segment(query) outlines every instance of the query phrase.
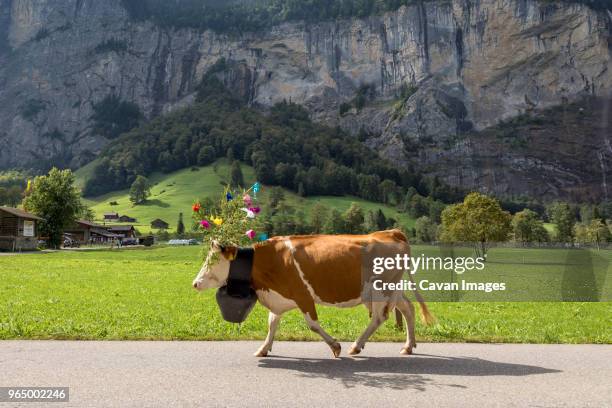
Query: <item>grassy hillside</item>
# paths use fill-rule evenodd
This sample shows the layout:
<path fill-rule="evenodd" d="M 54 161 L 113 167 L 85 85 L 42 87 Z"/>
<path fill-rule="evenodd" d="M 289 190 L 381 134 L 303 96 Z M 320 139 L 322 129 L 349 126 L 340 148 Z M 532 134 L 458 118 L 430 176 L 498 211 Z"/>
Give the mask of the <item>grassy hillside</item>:
<path fill-rule="evenodd" d="M 175 230 L 180 211 L 184 213 L 186 225 L 188 225 L 192 203 L 197 199 L 208 197 L 218 198 L 221 194 L 229 179 L 230 164 L 225 160 L 220 160 L 213 165 L 199 168 L 188 168 L 168 174 L 156 173 L 149 177 L 150 182 L 154 185 L 151 190 L 151 196 L 146 204 L 134 206 L 129 201 L 128 190 L 117 191 L 92 199 L 84 199 L 85 203 L 93 209 L 96 214 L 96 220 L 101 223 L 104 212 L 117 212 L 121 215 L 127 215 L 137 219 L 136 226 L 140 232 L 146 233 L 150 231 L 150 222 L 158 217 L 171 225 L 171 231 Z M 399 221 L 401 225 L 411 229 L 415 221 L 406 214 L 398 212 L 395 208 L 353 197 L 331 197 L 327 196 L 303 198 L 289 191 L 285 191 L 285 199 L 288 204 L 303 211 L 307 216 L 314 205 L 319 202 L 330 208 L 335 208 L 342 212 L 349 208 L 352 202 L 358 203 L 365 211 L 382 209 L 386 217 L 391 217 Z M 82 187 L 96 164 L 92 163 L 76 171 L 77 185 Z M 243 165 L 242 170 L 246 182 L 250 184 L 255 182 L 254 172 L 252 168 Z M 266 199 L 270 189 L 264 185 L 259 199 Z M 119 205 L 110 205 L 115 201 Z"/>

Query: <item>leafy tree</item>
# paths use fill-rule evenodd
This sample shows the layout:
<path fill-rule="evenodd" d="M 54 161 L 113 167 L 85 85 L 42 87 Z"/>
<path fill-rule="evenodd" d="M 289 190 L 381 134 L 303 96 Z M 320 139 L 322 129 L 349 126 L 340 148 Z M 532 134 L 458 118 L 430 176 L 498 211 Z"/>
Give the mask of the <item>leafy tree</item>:
<path fill-rule="evenodd" d="M 23 190 L 18 186 L 11 186 L 6 188 L 4 187 L 0 187 L 0 205 L 6 205 L 10 207 L 16 207 L 22 199 Z"/>
<path fill-rule="evenodd" d="M 389 222 L 385 216 L 382 210 L 379 208 L 376 213 L 376 227 L 378 231 L 382 231 L 387 229 L 388 228 L 390 223 Z"/>
<path fill-rule="evenodd" d="M 243 175 L 239 161 L 236 160 L 232 163 L 230 172 L 231 184 L 234 188 L 241 187 L 243 187 L 245 183 Z"/>
<path fill-rule="evenodd" d="M 214 161 L 215 157 L 215 151 L 213 147 L 208 145 L 207 146 L 203 146 L 199 151 L 197 157 L 197 164 L 203 166 L 210 164 Z"/>
<path fill-rule="evenodd" d="M 48 244 L 50 248 L 59 248 L 62 242 L 62 234 L 64 229 L 72 225 L 81 215 L 85 208 L 81 201 L 79 190 L 74 186 L 75 178 L 71 170 L 61 170 L 54 168 L 49 171 L 48 175 L 40 176 L 35 178 L 31 189 L 23 200 L 23 206 L 26 210 L 43 218 L 39 225 L 41 235 L 49 237 Z"/>
<path fill-rule="evenodd" d="M 336 209 L 334 208 L 330 213 L 327 221 L 324 228 L 325 232 L 328 233 L 333 234 L 346 233 L 346 224 L 341 213 Z"/>
<path fill-rule="evenodd" d="M 358 234 L 363 233 L 364 227 L 364 214 L 362 209 L 357 203 L 352 203 L 348 210 L 345 212 L 344 217 L 346 232 L 353 234 Z"/>
<path fill-rule="evenodd" d="M 364 226 L 364 230 L 369 233 L 377 231 L 378 229 L 376 221 L 376 217 L 375 213 L 371 210 L 369 210 L 365 215 Z"/>
<path fill-rule="evenodd" d="M 410 200 L 408 208 L 408 213 L 411 217 L 415 218 L 419 218 L 429 214 L 429 204 L 426 198 L 418 194 L 414 194 Z"/>
<path fill-rule="evenodd" d="M 132 184 L 129 193 L 129 197 L 130 201 L 135 205 L 141 204 L 145 202 L 151 193 L 150 191 L 151 187 L 147 178 L 139 175 L 136 179 Z"/>
<path fill-rule="evenodd" d="M 177 226 L 177 235 L 181 236 L 184 235 L 185 231 L 185 226 L 183 220 L 183 215 L 182 211 L 179 215 Z"/>
<path fill-rule="evenodd" d="M 509 213 L 503 210 L 497 200 L 476 192 L 468 194 L 462 203 L 449 206 L 442 213 L 442 240 L 448 242 L 466 242 L 473 243 L 476 255 L 484 258 L 491 242 L 505 242 L 511 229 L 511 217 Z"/>
<path fill-rule="evenodd" d="M 415 237 L 419 242 L 426 243 L 430 243 L 436 241 L 437 235 L 438 226 L 433 220 L 426 216 L 424 216 L 417 219 L 415 223 Z"/>
<path fill-rule="evenodd" d="M 600 244 L 610 242 L 612 238 L 609 228 L 601 219 L 593 219 L 587 228 L 587 236 L 590 243 L 595 243 L 599 251 L 600 248 Z"/>
<path fill-rule="evenodd" d="M 322 233 L 324 230 L 324 226 L 329 214 L 329 209 L 318 201 L 313 207 L 311 211 L 310 217 L 311 221 L 311 228 L 313 233 L 318 234 Z"/>
<path fill-rule="evenodd" d="M 514 215 L 511 222 L 515 241 L 525 244 L 535 242 L 544 242 L 548 241 L 548 233 L 545 228 L 542 221 L 538 217 L 537 213 L 528 209 L 524 209 Z"/>
<path fill-rule="evenodd" d="M 403 206 L 403 210 L 407 212 L 409 211 L 411 201 L 413 196 L 418 194 L 418 191 L 412 186 L 407 189 L 405 196 L 404 195 L 402 206 Z"/>
<path fill-rule="evenodd" d="M 428 207 L 428 215 L 430 219 L 436 223 L 439 223 L 441 220 L 441 214 L 446 206 L 444 203 L 438 200 L 434 200 L 432 197 L 428 197 L 427 201 Z"/>
<path fill-rule="evenodd" d="M 567 203 L 557 202 L 550 205 L 547 210 L 550 221 L 555 224 L 556 230 L 556 235 L 555 237 L 558 242 L 572 242 L 574 237 L 574 228 L 576 221 L 574 212 Z"/>
<path fill-rule="evenodd" d="M 387 204 L 391 203 L 394 197 L 397 190 L 397 186 L 395 182 L 390 180 L 386 179 L 380 184 L 380 191 L 383 203 Z"/>
<path fill-rule="evenodd" d="M 138 105 L 130 102 L 122 101 L 117 95 L 109 95 L 101 101 L 93 106 L 94 113 L 91 118 L 93 122 L 93 132 L 101 135 L 109 139 L 115 139 L 121 134 L 126 132 L 133 128 L 137 127 L 142 116 Z"/>
<path fill-rule="evenodd" d="M 270 199 L 269 205 L 271 209 L 276 209 L 280 203 L 284 200 L 284 192 L 282 188 L 278 187 L 274 187 L 271 189 L 269 201 Z"/>

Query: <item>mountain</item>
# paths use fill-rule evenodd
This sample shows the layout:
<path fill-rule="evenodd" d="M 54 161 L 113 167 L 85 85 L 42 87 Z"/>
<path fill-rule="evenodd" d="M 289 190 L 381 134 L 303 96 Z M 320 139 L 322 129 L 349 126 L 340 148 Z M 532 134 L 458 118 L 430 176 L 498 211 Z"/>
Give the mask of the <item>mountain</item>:
<path fill-rule="evenodd" d="M 528 0 L 482 0 L 418 1 L 378 15 L 315 21 L 287 20 L 248 32 L 225 32 L 161 24 L 157 18 L 136 18 L 120 0 L 0 0 L 0 168 L 49 166 L 55 164 L 77 167 L 95 158 L 112 139 L 133 124 L 193 103 L 196 88 L 205 72 L 222 58 L 233 62 L 224 81 L 253 106 L 265 109 L 285 99 L 304 105 L 314 120 L 343 128 L 401 167 L 413 164 L 451 184 L 507 196 L 525 195 L 544 199 L 607 200 L 611 158 L 610 137 L 612 72 L 609 68 L 612 51 L 612 13 L 573 2 L 555 2 Z M 107 105 L 118 106 L 108 112 Z"/>

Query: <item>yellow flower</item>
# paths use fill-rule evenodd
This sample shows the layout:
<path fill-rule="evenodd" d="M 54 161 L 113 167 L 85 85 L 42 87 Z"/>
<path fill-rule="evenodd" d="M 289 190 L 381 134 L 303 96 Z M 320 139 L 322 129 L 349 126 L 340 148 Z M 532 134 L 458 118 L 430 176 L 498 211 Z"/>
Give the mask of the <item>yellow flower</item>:
<path fill-rule="evenodd" d="M 223 223 L 223 219 L 221 218 L 214 218 L 213 221 L 214 224 L 218 226 L 219 226 Z"/>

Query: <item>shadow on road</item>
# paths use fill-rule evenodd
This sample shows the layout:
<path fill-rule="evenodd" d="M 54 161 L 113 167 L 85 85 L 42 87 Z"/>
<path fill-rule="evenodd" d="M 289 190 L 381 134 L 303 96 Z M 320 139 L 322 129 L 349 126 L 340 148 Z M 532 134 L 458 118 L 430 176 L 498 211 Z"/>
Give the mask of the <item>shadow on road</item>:
<path fill-rule="evenodd" d="M 539 374 L 559 373 L 559 370 L 527 365 L 497 362 L 471 357 L 450 357 L 421 354 L 409 357 L 364 357 L 333 359 L 314 359 L 274 356 L 260 360 L 259 367 L 271 369 L 281 369 L 295 371 L 300 377 L 315 379 L 321 378 L 339 381 L 347 388 L 358 386 L 398 389 L 413 389 L 424 392 L 428 386 L 444 387 L 467 388 L 465 385 L 440 383 L 423 375 L 452 376 L 525 376 Z"/>

